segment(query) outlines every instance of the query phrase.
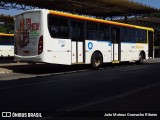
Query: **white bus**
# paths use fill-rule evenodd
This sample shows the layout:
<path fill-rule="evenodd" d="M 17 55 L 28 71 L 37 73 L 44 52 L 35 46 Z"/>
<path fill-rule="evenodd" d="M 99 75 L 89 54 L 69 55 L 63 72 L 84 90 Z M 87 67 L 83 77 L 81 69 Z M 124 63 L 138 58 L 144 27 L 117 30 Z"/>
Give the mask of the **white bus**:
<path fill-rule="evenodd" d="M 0 33 L 0 57 L 13 57 L 14 55 L 14 34 L 10 34 Z"/>
<path fill-rule="evenodd" d="M 118 63 L 122 61 L 136 61 L 143 62 L 143 60 L 153 56 L 153 39 L 154 29 L 150 28 L 115 22 L 99 19 L 86 17 L 78 15 L 49 10 L 41 9 L 33 10 L 26 11 L 15 16 L 15 61 L 32 62 L 42 62 L 56 64 L 64 64 L 68 65 L 77 64 L 91 64 L 93 68 L 98 68 L 102 66 L 102 64 L 107 62 Z"/>

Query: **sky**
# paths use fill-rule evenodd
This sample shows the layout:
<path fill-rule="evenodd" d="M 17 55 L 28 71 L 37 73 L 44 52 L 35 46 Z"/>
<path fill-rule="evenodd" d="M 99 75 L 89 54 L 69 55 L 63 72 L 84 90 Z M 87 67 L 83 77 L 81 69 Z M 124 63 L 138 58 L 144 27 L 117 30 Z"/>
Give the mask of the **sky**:
<path fill-rule="evenodd" d="M 160 10 L 160 0 L 129 0 L 132 1 L 142 3 L 148 5 L 152 7 L 159 8 Z"/>
<path fill-rule="evenodd" d="M 160 10 L 160 0 L 129 0 L 132 1 L 137 2 L 148 5 L 149 6 L 156 8 L 159 8 Z M 12 9 L 8 10 L 0 9 L 0 14 L 9 15 L 13 16 L 22 11 L 23 10 L 18 10 Z"/>

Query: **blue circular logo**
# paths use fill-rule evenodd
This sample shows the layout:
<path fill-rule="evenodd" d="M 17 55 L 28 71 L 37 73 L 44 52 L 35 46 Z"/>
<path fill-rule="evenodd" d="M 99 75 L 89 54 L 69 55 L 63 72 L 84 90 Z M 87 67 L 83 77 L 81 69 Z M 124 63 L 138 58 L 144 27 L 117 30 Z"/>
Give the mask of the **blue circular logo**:
<path fill-rule="evenodd" d="M 90 51 L 93 47 L 93 46 L 92 42 L 89 42 L 88 44 L 88 48 Z"/>

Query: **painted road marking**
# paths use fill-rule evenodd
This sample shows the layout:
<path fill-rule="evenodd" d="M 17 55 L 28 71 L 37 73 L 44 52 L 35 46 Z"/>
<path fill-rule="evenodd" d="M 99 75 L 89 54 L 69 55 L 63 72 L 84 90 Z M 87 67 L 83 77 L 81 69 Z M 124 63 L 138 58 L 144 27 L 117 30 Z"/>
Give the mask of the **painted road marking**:
<path fill-rule="evenodd" d="M 82 105 L 75 107 L 68 109 L 70 108 L 64 108 L 57 111 L 67 111 L 64 113 L 75 111 L 88 107 L 98 104 L 102 104 L 102 103 L 111 101 L 117 99 L 128 96 L 128 95 L 132 95 L 136 93 L 150 88 L 155 87 L 160 85 L 160 82 L 153 84 L 142 87 L 128 92 L 118 95 L 112 96 L 112 97 L 100 100 L 91 102 L 87 104 Z"/>

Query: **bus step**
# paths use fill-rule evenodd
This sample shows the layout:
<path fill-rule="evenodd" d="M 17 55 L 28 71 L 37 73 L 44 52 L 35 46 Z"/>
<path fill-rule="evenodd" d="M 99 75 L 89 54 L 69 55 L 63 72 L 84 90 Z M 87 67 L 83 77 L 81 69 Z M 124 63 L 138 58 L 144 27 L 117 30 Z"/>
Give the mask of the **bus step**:
<path fill-rule="evenodd" d="M 82 62 L 78 62 L 80 63 L 72 63 L 72 65 L 81 64 L 85 64 Z"/>
<path fill-rule="evenodd" d="M 120 63 L 120 61 L 116 60 L 114 61 L 111 62 L 113 63 Z"/>

